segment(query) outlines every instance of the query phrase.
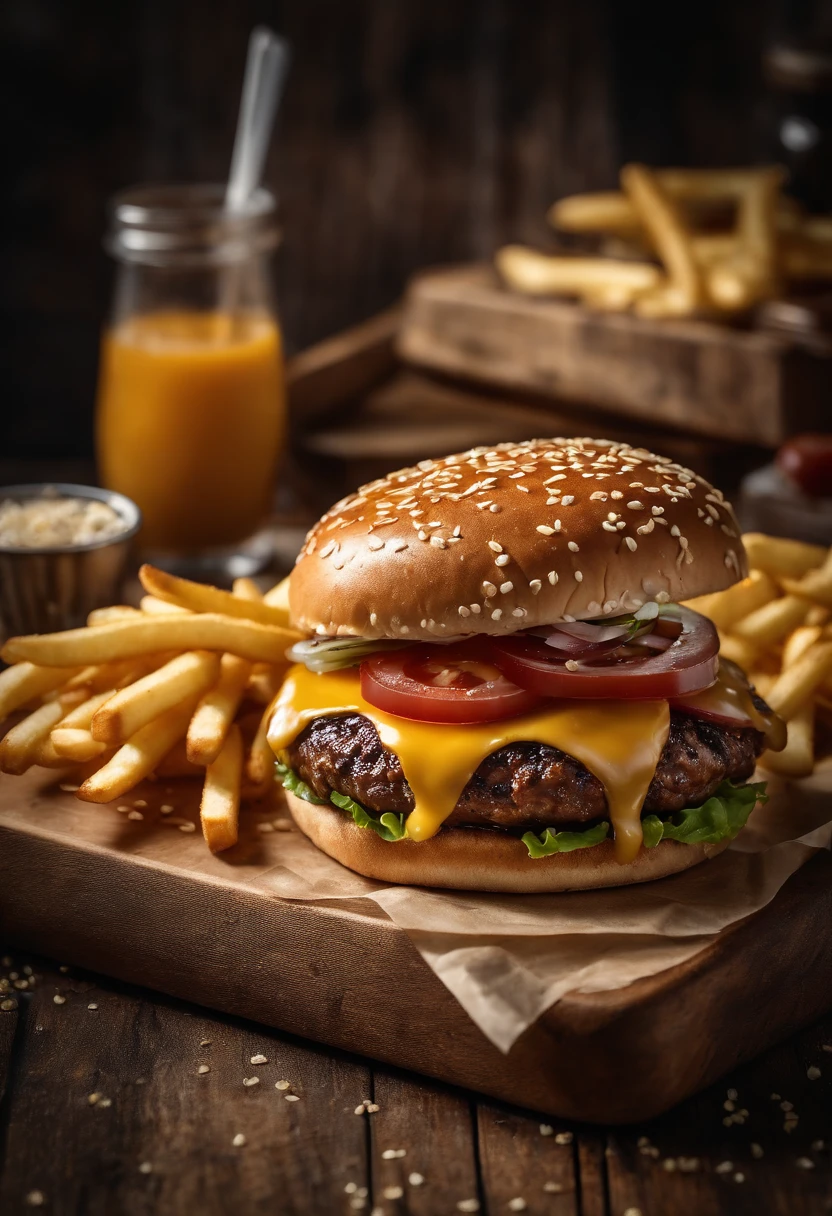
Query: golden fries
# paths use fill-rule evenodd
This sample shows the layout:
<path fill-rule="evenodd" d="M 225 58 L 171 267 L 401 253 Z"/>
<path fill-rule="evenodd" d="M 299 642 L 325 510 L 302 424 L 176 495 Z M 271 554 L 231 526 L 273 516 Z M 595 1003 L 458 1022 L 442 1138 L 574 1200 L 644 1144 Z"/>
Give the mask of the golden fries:
<path fill-rule="evenodd" d="M 215 683 L 219 672 L 219 658 L 206 650 L 182 654 L 162 667 L 116 693 L 102 704 L 91 720 L 91 731 L 93 738 L 102 743 L 113 745 L 124 743 L 151 720 L 185 700 L 201 694 Z"/>
<path fill-rule="evenodd" d="M 629 264 L 655 270 L 648 258 L 655 254 L 663 266 L 662 281 L 645 290 L 623 291 L 618 278 L 622 262 L 615 258 L 583 258 L 588 263 L 601 263 L 591 274 L 602 281 L 591 288 L 573 285 L 568 278 L 570 258 L 548 258 L 529 250 L 504 249 L 497 254 L 497 266 L 509 286 L 529 294 L 577 293 L 587 306 L 602 309 L 629 309 L 648 317 L 684 316 L 702 309 L 719 314 L 738 312 L 781 293 L 785 281 L 832 280 L 832 220 L 827 216 L 806 216 L 797 202 L 781 194 L 786 174 L 778 165 L 737 169 L 650 169 L 642 165 L 625 165 L 621 172 L 622 190 L 573 196 L 557 201 L 548 212 L 549 223 L 561 231 L 607 237 L 605 248 L 621 242 L 641 260 Z M 608 265 L 607 280 L 603 281 L 603 261 Z"/>
<path fill-rule="evenodd" d="M 797 778 L 810 775 L 814 768 L 814 730 L 815 708 L 810 700 L 794 715 L 787 725 L 787 746 L 780 752 L 767 752 L 764 759 L 765 767 L 772 771 L 788 777 Z"/>
<path fill-rule="evenodd" d="M 66 710 L 59 699 L 44 704 L 10 729 L 0 743 L 0 771 L 12 774 L 19 775 L 23 773 L 36 762 L 36 754 L 49 737 L 52 730 L 65 714 Z"/>
<path fill-rule="evenodd" d="M 80 799 L 97 803 L 106 802 L 123 795 L 151 773 L 179 739 L 183 738 L 195 704 L 193 700 L 169 709 L 143 727 L 126 743 L 115 754 L 105 765 L 86 780 L 76 793 Z"/>
<path fill-rule="evenodd" d="M 143 613 L 150 615 L 167 615 L 188 613 L 190 610 L 177 604 L 164 601 L 152 595 L 144 595 L 140 601 L 140 608 Z"/>
<path fill-rule="evenodd" d="M 777 585 L 773 579 L 763 571 L 753 569 L 748 577 L 721 592 L 699 597 L 686 602 L 688 607 L 710 618 L 721 632 L 730 630 L 735 622 L 775 599 L 779 593 Z"/>
<path fill-rule="evenodd" d="M 283 626 L 287 628 L 291 627 L 289 603 L 289 580 L 288 576 L 266 592 L 263 598 L 265 603 L 279 612 Z"/>
<path fill-rule="evenodd" d="M 603 257 L 566 257 L 545 255 L 521 246 L 511 245 L 499 250 L 495 259 L 498 271 L 508 285 L 531 295 L 548 295 L 561 293 L 580 295 L 617 288 L 631 301 L 635 293 L 647 291 L 658 286 L 662 277 L 659 269 L 647 262 L 617 260 Z"/>
<path fill-rule="evenodd" d="M 197 613 L 218 614 L 285 630 L 282 614 L 260 599 L 256 600 L 242 597 L 220 589 L 173 576 L 148 565 L 143 565 L 138 573 L 144 589 L 159 599 L 188 608 Z"/>
<path fill-rule="evenodd" d="M 807 601 L 797 596 L 788 595 L 782 598 L 776 599 L 756 610 L 737 622 L 733 631 L 734 637 L 742 639 L 759 648 L 773 646 L 804 623 L 810 607 Z"/>
<path fill-rule="evenodd" d="M 245 660 L 230 654 L 225 654 L 221 658 L 219 680 L 202 698 L 189 725 L 186 743 L 188 760 L 195 765 L 206 765 L 215 761 L 223 746 L 243 697 L 251 671 L 251 664 Z"/>
<path fill-rule="evenodd" d="M 0 770 L 19 775 L 34 765 L 76 771 L 79 799 L 100 804 L 123 796 L 143 780 L 198 776 L 203 784 L 201 815 L 206 842 L 217 852 L 237 841 L 240 801 L 265 795 L 273 785 L 274 759 L 266 737 L 270 708 L 288 666 L 284 651 L 299 635 L 289 628 L 287 580 L 271 589 L 269 603 L 251 578 L 235 579 L 233 594 L 143 568 L 146 591 L 139 610 L 118 604 L 91 612 L 86 628 L 9 639 L 1 654 L 14 665 L 0 675 L 0 715 L 29 710 L 0 743 Z"/>
<path fill-rule="evenodd" d="M 239 727 L 233 724 L 217 757 L 206 769 L 200 808 L 200 817 L 204 838 L 212 852 L 218 852 L 233 846 L 237 841 L 241 782 L 243 766 L 243 743 Z"/>
<path fill-rule="evenodd" d="M 82 669 L 69 670 L 65 667 L 51 667 L 37 666 L 30 662 L 21 662 L 0 673 L 0 722 L 16 710 L 21 708 L 38 697 L 50 692 L 75 679 Z"/>
<path fill-rule="evenodd" d="M 285 629 L 221 615 L 192 613 L 144 617 L 53 634 L 24 636 L 10 639 L 0 652 L 0 656 L 7 662 L 26 660 L 49 666 L 76 665 L 80 663 L 104 663 L 170 649 L 228 651 L 253 661 L 281 662 L 286 649 L 298 635 Z"/>
<path fill-rule="evenodd" d="M 768 536 L 760 533 L 747 533 L 743 538 L 749 565 L 753 569 L 764 572 L 776 578 L 787 577 L 800 579 L 809 571 L 820 567 L 827 560 L 828 550 L 820 546 Z"/>

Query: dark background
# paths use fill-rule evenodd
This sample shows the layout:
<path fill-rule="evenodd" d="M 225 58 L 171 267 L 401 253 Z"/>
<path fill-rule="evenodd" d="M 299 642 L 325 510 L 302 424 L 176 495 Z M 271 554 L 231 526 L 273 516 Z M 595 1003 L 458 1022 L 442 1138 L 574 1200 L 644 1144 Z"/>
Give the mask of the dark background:
<path fill-rule="evenodd" d="M 280 196 L 285 237 L 278 259 L 279 296 L 289 350 L 297 350 L 392 302 L 416 266 L 486 257 L 505 239 L 545 242 L 544 210 L 553 199 L 568 192 L 613 186 L 621 162 L 637 158 L 656 164 L 731 164 L 772 156 L 775 121 L 760 69 L 762 50 L 775 38 L 827 22 L 831 5 L 783 0 L 699 0 L 697 4 L 635 3 L 620 0 L 130 0 L 6 0 L 0 12 L 0 83 L 7 169 L 0 229 L 0 363 L 3 367 L 1 457 L 87 456 L 91 445 L 98 335 L 107 307 L 112 272 L 100 247 L 108 195 L 138 180 L 219 180 L 227 173 L 248 32 L 256 22 L 267 22 L 291 40 L 295 57 L 266 178 Z"/>

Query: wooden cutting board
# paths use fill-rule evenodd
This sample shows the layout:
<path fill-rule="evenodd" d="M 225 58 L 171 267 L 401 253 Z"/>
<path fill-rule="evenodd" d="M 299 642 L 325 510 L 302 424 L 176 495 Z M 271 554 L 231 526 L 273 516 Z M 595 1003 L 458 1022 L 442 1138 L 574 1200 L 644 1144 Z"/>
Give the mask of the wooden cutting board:
<path fill-rule="evenodd" d="M 826 403 L 832 358 L 800 347 L 788 336 L 757 329 L 744 329 L 700 319 L 648 320 L 625 313 L 599 313 L 570 300 L 525 297 L 502 287 L 492 267 L 466 266 L 425 272 L 412 280 L 404 305 L 396 349 L 404 359 L 439 373 L 584 404 L 659 427 L 674 427 L 689 433 L 774 447 L 798 430 L 828 430 Z"/>
<path fill-rule="evenodd" d="M 0 936 L 13 945 L 470 1088 L 549 1114 L 597 1122 L 630 1122 L 655 1116 L 832 1007 L 832 857 L 824 852 L 797 872 L 767 908 L 731 928 L 690 961 L 612 993 L 570 994 L 542 1016 L 504 1056 L 488 1041 L 421 958 L 407 936 L 369 899 L 311 902 L 279 898 L 269 889 L 268 874 L 280 865 L 283 832 L 261 833 L 256 825 L 283 809 L 270 804 L 245 815 L 240 844 L 222 859 L 207 856 L 198 832 L 180 831 L 197 820 L 198 789 L 190 782 L 177 782 L 174 795 L 157 785 L 130 794 L 147 800 L 141 821 L 129 821 L 112 807 L 84 804 L 59 789 L 55 774 L 33 769 L 25 778 L 0 778 Z M 173 824 L 159 812 L 165 801 L 176 804 Z"/>

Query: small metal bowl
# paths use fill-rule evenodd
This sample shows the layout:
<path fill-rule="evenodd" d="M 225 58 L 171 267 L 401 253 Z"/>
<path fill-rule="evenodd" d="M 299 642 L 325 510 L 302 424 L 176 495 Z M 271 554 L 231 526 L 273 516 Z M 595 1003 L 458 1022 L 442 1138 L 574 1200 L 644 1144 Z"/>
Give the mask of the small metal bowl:
<path fill-rule="evenodd" d="M 65 483 L 36 483 L 0 487 L 0 502 L 8 500 L 20 502 L 41 498 L 76 498 L 104 502 L 114 510 L 124 523 L 124 531 L 112 536 L 83 544 L 38 548 L 0 545 L 0 641 L 14 635 L 48 632 L 81 626 L 92 609 L 115 603 L 119 598 L 133 540 L 142 525 L 141 511 L 134 502 L 121 494 L 99 488 Z"/>

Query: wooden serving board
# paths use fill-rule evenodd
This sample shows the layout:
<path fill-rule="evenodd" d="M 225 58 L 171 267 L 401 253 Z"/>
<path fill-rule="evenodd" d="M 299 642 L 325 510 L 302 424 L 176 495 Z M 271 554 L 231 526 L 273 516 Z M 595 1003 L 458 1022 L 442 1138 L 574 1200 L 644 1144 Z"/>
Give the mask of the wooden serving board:
<path fill-rule="evenodd" d="M 59 788 L 55 774 L 33 769 L 24 779 L 0 778 L 0 937 L 17 946 L 435 1077 L 553 1115 L 598 1122 L 630 1122 L 656 1115 L 824 1012 L 832 1003 L 832 858 L 824 852 L 799 870 L 765 909 L 728 930 L 690 961 L 614 992 L 568 995 L 541 1017 L 505 1056 L 487 1040 L 418 954 L 407 936 L 369 899 L 309 902 L 276 897 L 267 876 L 281 865 L 282 832 L 258 832 L 257 823 L 276 814 L 274 805 L 246 813 L 239 845 L 220 859 L 208 856 L 198 831 L 184 833 L 158 813 L 161 801 L 175 802 L 177 819 L 197 823 L 198 790 L 193 783 L 177 782 L 175 796 L 150 786 L 142 822 L 128 821 L 113 808 L 84 804 Z"/>
<path fill-rule="evenodd" d="M 401 357 L 433 371 L 601 408 L 627 418 L 723 439 L 774 446 L 799 430 L 828 430 L 826 400 L 832 359 L 800 347 L 787 336 L 696 319 L 648 320 L 625 313 L 599 313 L 572 301 L 526 297 L 504 289 L 490 266 L 469 266 L 427 272 L 415 278 L 406 296 L 397 346 Z"/>

